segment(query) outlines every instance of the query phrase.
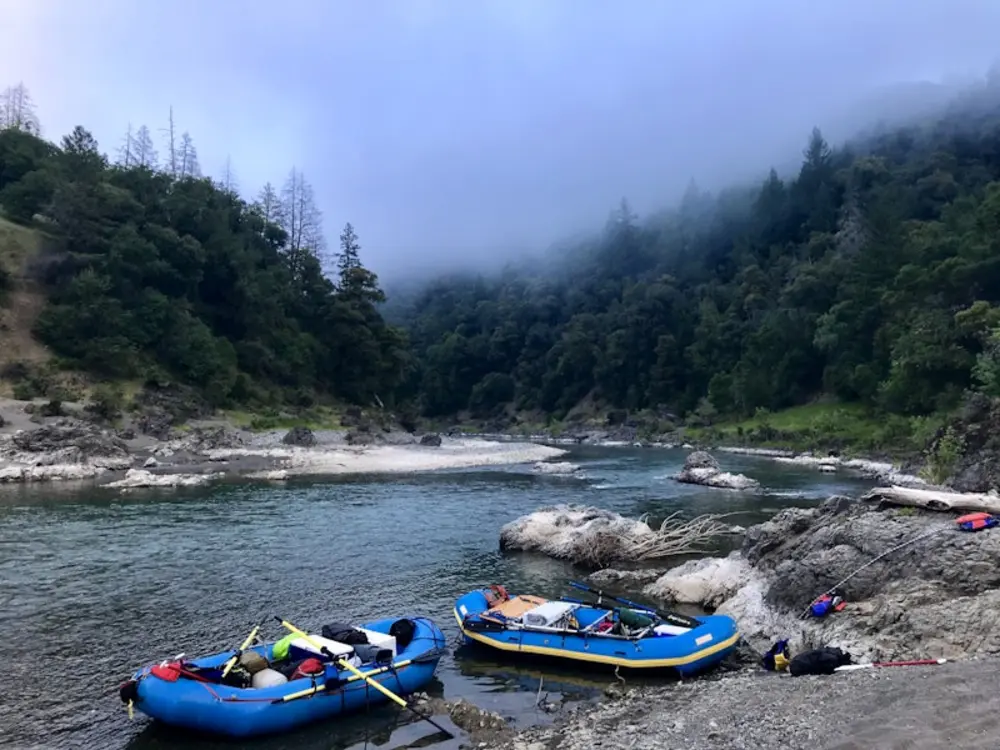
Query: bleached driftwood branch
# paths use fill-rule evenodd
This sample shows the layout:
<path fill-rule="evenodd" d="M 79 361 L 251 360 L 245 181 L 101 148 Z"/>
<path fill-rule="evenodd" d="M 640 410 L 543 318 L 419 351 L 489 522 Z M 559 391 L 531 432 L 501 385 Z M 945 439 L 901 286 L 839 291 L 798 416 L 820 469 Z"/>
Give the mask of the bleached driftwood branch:
<path fill-rule="evenodd" d="M 589 544 L 579 551 L 578 561 L 600 566 L 616 561 L 625 562 L 637 562 L 663 559 L 698 552 L 711 551 L 719 536 L 731 529 L 720 521 L 721 515 L 704 515 L 688 520 L 680 519 L 677 512 L 663 520 L 659 529 L 653 529 L 651 533 L 637 534 L 607 529 L 592 535 Z M 647 524 L 645 515 L 638 523 Z"/>
<path fill-rule="evenodd" d="M 731 527 L 721 523 L 722 515 L 710 514 L 703 515 L 687 520 L 681 519 L 678 511 L 664 519 L 659 529 L 654 535 L 642 537 L 620 537 L 621 546 L 627 560 L 640 561 L 663 558 L 711 550 L 717 542 L 718 537 L 730 531 Z"/>
<path fill-rule="evenodd" d="M 882 501 L 897 505 L 916 507 L 937 511 L 954 511 L 983 512 L 1000 514 L 1000 496 L 993 494 L 946 492 L 948 491 L 917 489 L 893 485 L 888 487 L 878 487 L 871 490 L 861 498 L 866 501 Z"/>
<path fill-rule="evenodd" d="M 602 567 L 612 562 L 635 562 L 662 559 L 680 555 L 711 550 L 720 535 L 731 533 L 732 528 L 721 521 L 722 515 L 705 515 L 685 521 L 676 513 L 665 519 L 657 529 L 649 527 L 646 515 L 638 520 L 628 519 L 610 511 L 589 507 L 564 505 L 539 510 L 504 526 L 501 532 L 501 548 L 511 550 L 538 551 L 558 559 L 570 560 L 577 563 Z"/>

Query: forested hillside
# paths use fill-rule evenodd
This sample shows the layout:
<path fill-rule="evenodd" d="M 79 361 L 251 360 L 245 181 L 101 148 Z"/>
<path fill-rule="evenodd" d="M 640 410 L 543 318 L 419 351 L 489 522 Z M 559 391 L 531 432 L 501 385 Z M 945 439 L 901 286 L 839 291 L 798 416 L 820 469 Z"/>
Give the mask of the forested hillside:
<path fill-rule="evenodd" d="M 405 319 L 421 366 L 414 387 L 428 415 L 449 415 L 468 409 L 475 416 L 490 417 L 512 409 L 537 410 L 561 417 L 581 401 L 630 410 L 652 408 L 702 422 L 804 404 L 823 396 L 905 419 L 952 409 L 969 387 L 1000 396 L 1000 100 L 996 83 L 967 95 L 931 120 L 831 149 L 818 129 L 808 138 L 799 172 L 784 179 L 772 170 L 759 185 L 709 196 L 691 185 L 679 207 L 640 222 L 623 200 L 599 239 L 564 252 L 561 274 L 508 271 L 503 276 L 443 279 L 433 284 L 408 308 Z"/>
<path fill-rule="evenodd" d="M 17 272 L 41 286 L 47 301 L 32 329 L 35 336 L 59 356 L 64 366 L 82 370 L 101 380 L 178 379 L 199 388 L 212 404 L 283 403 L 309 405 L 318 395 L 367 404 L 391 400 L 403 375 L 408 346 L 401 332 L 385 324 L 377 308 L 384 299 L 377 277 L 361 264 L 359 241 L 350 223 L 344 228 L 335 260 L 326 255 L 319 214 L 302 173 L 293 170 L 281 194 L 268 184 L 253 203 L 237 194 L 230 165 L 220 182 L 202 177 L 190 135 L 176 134 L 171 111 L 165 139 L 166 155 L 160 160 L 147 127 L 129 128 L 114 161 L 105 156 L 88 130 L 78 126 L 56 145 L 39 137 L 40 123 L 23 85 L 7 89 L 0 104 L 0 208 L 5 219 L 39 231 L 45 251 L 26 269 L 7 268 L 3 280 L 8 288 Z M 24 363 L 8 362 L 14 374 Z"/>
<path fill-rule="evenodd" d="M 912 431 L 924 416 L 951 412 L 970 390 L 1000 397 L 1000 87 L 994 83 L 962 98 L 933 119 L 831 148 L 817 129 L 808 137 L 798 173 L 783 176 L 772 170 L 760 184 L 709 195 L 692 183 L 679 206 L 639 220 L 623 199 L 600 236 L 563 246 L 536 269 L 515 268 L 493 276 L 459 275 L 437 280 L 395 302 L 390 326 L 378 278 L 361 264 L 358 238 L 348 223 L 336 252 L 327 254 L 318 210 L 302 173 L 294 169 L 280 192 L 268 184 L 253 202 L 240 197 L 229 165 L 220 181 L 202 177 L 190 135 L 175 136 L 172 112 L 166 131 L 165 157 L 158 159 L 148 128 L 129 129 L 112 159 L 81 126 L 55 143 L 45 140 L 23 86 L 6 90 L 0 105 L 0 221 L 19 223 L 44 248 L 22 269 L 0 256 L 0 286 L 9 292 L 25 282 L 41 291 L 41 309 L 30 330 L 58 356 L 58 363 L 106 381 L 176 379 L 197 387 L 213 405 L 309 405 L 319 400 L 416 406 L 427 417 L 505 419 L 518 412 L 564 419 L 571 411 L 646 410 L 669 424 L 711 424 L 825 399 L 862 408 L 888 430 Z M 7 357 L 3 375 L 24 377 L 24 365 Z"/>

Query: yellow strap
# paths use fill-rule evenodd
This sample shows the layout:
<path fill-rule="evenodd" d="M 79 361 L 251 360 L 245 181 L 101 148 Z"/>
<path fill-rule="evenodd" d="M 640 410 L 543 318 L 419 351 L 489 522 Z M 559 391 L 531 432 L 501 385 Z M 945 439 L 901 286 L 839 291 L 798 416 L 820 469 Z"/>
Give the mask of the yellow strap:
<path fill-rule="evenodd" d="M 130 700 L 129 701 L 127 705 L 128 709 L 128 715 L 130 720 L 134 719 L 133 702 L 134 701 Z"/>
<path fill-rule="evenodd" d="M 409 707 L 406 701 L 379 683 L 367 677 L 366 675 L 343 659 L 336 659 L 336 663 L 340 666 L 350 671 L 370 685 L 378 690 L 402 707 L 407 708 Z M 322 653 L 325 648 L 310 637 L 310 636 L 284 620 L 281 620 L 281 624 L 292 632 L 297 634 L 316 647 Z"/>

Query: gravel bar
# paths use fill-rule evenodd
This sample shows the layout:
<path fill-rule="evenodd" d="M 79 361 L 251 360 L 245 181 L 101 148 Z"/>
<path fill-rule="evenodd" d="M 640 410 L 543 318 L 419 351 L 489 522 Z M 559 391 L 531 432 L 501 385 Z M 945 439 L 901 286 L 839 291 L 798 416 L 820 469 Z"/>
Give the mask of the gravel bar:
<path fill-rule="evenodd" d="M 590 750 L 610 747 L 619 750 L 759 750 L 773 748 L 784 750 L 871 750 L 875 748 L 921 750 L 1000 748 L 1000 658 L 988 657 L 944 665 L 867 669 L 831 675 L 794 677 L 757 670 L 745 670 L 716 679 L 691 681 L 664 688 L 629 690 L 623 698 L 573 712 L 551 727 L 529 729 L 495 744 L 478 744 L 490 750 Z"/>

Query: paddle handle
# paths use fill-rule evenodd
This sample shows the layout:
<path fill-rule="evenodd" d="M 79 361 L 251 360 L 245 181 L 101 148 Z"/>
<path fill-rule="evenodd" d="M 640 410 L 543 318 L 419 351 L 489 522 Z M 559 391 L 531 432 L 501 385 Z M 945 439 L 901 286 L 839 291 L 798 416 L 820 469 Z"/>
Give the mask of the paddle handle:
<path fill-rule="evenodd" d="M 257 625 L 253 629 L 245 641 L 242 643 L 237 652 L 226 664 L 221 676 L 225 678 L 236 663 L 240 653 L 249 647 L 261 626 Z"/>

